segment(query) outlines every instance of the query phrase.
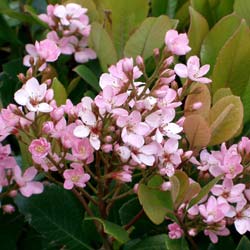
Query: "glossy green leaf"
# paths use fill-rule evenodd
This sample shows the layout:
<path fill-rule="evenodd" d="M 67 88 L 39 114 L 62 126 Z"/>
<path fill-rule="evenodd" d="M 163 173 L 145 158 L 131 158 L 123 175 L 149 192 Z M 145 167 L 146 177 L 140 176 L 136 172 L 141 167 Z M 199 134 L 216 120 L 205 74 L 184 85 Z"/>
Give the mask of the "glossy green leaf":
<path fill-rule="evenodd" d="M 137 26 L 141 24 L 147 16 L 149 7 L 148 0 L 136 0 L 138 1 L 130 0 L 110 0 L 106 2 L 108 8 L 111 12 L 112 22 L 112 35 L 116 50 L 119 58 L 123 58 L 123 50 L 128 39 L 130 34 L 134 31 Z"/>
<path fill-rule="evenodd" d="M 219 237 L 219 239 L 218 243 L 215 244 L 211 243 L 210 244 L 208 248 L 208 250 L 214 250 L 229 249 L 233 249 L 235 250 L 236 246 L 236 245 L 233 239 L 232 234 L 231 236 L 223 237 Z"/>
<path fill-rule="evenodd" d="M 220 20 L 223 17 L 233 12 L 234 0 L 216 0 L 216 7 L 214 11 L 216 16 L 216 20 Z"/>
<path fill-rule="evenodd" d="M 234 5 L 234 9 L 235 13 L 246 20 L 249 25 L 250 25 L 250 1 L 242 0 L 235 0 Z"/>
<path fill-rule="evenodd" d="M 171 18 L 174 18 L 178 3 L 178 0 L 152 0 L 152 7 L 151 5 L 152 11 L 152 15 L 155 16 L 159 16 L 163 14 L 167 15 Z"/>
<path fill-rule="evenodd" d="M 100 222 L 102 224 L 104 232 L 113 237 L 118 241 L 123 244 L 127 242 L 129 240 L 129 236 L 127 231 L 120 226 L 109 221 L 101 219 L 102 218 L 94 217 L 89 217 L 84 220 L 96 220 Z"/>
<path fill-rule="evenodd" d="M 208 145 L 211 138 L 211 130 L 210 130 L 208 122 L 201 115 L 197 114 L 195 114 L 187 116 L 184 122 L 183 128 L 189 143 L 190 149 L 197 150 L 198 150 Z"/>
<path fill-rule="evenodd" d="M 189 18 L 189 13 L 188 9 L 190 5 L 189 1 L 186 1 L 177 11 L 175 17 L 179 22 L 178 24 L 178 28 L 182 30 L 186 30 L 185 29 L 189 24 L 190 16 Z"/>
<path fill-rule="evenodd" d="M 167 249 L 166 248 L 166 240 L 168 239 L 166 234 L 162 234 L 158 235 L 145 238 L 147 239 L 142 240 L 128 248 L 124 248 L 127 250 L 169 250 Z"/>
<path fill-rule="evenodd" d="M 191 7 L 189 7 L 189 11 L 191 20 L 190 19 L 190 24 L 188 32 L 189 41 L 189 45 L 192 49 L 188 54 L 187 56 L 195 55 L 199 55 L 200 53 L 201 45 L 205 37 L 209 30 L 209 28 L 208 24 L 206 20 L 201 14 Z"/>
<path fill-rule="evenodd" d="M 103 29 L 102 25 L 96 22 L 93 22 L 91 26 L 91 31 L 89 39 L 90 45 L 95 51 L 97 55 L 101 65 L 103 71 L 107 71 L 107 68 L 112 64 L 116 63 L 117 60 L 117 56 L 115 48 L 113 43 L 108 33 L 107 33 L 105 29 Z"/>
<path fill-rule="evenodd" d="M 250 69 L 250 42 L 249 44 L 250 37 L 250 33 L 249 29 L 244 21 L 243 21 L 240 26 L 231 38 L 220 51 L 219 55 L 218 55 L 212 76 L 212 89 L 214 94 L 219 88 L 231 87 L 233 94 L 240 95 L 244 92 L 246 88 L 250 78 L 249 67 Z"/>
<path fill-rule="evenodd" d="M 20 212 L 25 215 L 27 221 L 39 232 L 49 239 L 54 241 L 59 244 L 65 245 L 68 250 L 78 249 L 87 250 L 92 250 L 94 249 L 82 241 L 84 232 L 82 229 L 83 210 L 79 203 L 70 191 L 64 190 L 63 188 L 53 185 L 49 186 L 46 186 L 44 192 L 39 195 L 35 195 L 29 198 L 22 197 L 21 195 L 16 198 L 15 201 L 18 206 Z"/>
<path fill-rule="evenodd" d="M 233 96 L 227 96 L 222 98 L 217 102 L 215 104 L 210 111 L 210 127 L 212 135 L 209 145 L 216 145 L 228 140 L 235 136 L 241 126 L 243 119 L 243 106 L 241 101 L 239 97 Z"/>
<path fill-rule="evenodd" d="M 246 237 L 248 236 L 243 236 L 240 241 L 236 249 L 237 250 L 249 250 L 250 248 L 250 240 Z"/>
<path fill-rule="evenodd" d="M 200 53 L 202 64 L 209 64 L 210 66 L 210 71 L 211 73 L 213 69 L 219 52 L 226 42 L 234 33 L 239 26 L 240 24 L 240 18 L 238 17 L 234 14 L 223 17 L 218 23 L 215 24 L 215 25 L 210 31 L 205 38 L 203 43 L 201 47 L 201 51 Z"/>
<path fill-rule="evenodd" d="M 142 206 L 146 214 L 152 222 L 156 224 L 160 224 L 165 220 L 165 216 L 169 213 L 172 214 L 172 212 L 173 206 L 171 197 L 170 192 L 164 192 L 156 189 L 152 189 L 147 186 L 143 184 L 140 184 L 139 187 L 138 192 L 138 196 L 140 203 Z"/>
<path fill-rule="evenodd" d="M 164 39 L 166 31 L 176 26 L 177 22 L 170 19 L 166 16 L 162 16 L 158 17 L 150 17 L 145 20 L 138 29 L 129 39 L 126 44 L 124 51 L 125 56 L 130 57 L 136 58 L 137 55 L 141 55 L 145 59 L 146 59 L 153 55 L 153 49 L 162 47 L 164 43 Z"/>
<path fill-rule="evenodd" d="M 213 104 L 214 104 L 222 98 L 226 96 L 228 96 L 233 95 L 231 89 L 229 88 L 221 88 L 217 90 L 213 96 Z"/>
<path fill-rule="evenodd" d="M 99 82 L 97 77 L 96 76 L 87 66 L 83 65 L 80 65 L 73 69 L 73 71 L 74 71 L 83 79 L 95 90 L 98 92 L 100 91 Z"/>
<path fill-rule="evenodd" d="M 209 0 L 191 0 L 191 6 L 197 11 L 204 17 L 205 17 L 210 27 L 212 27 L 215 21 L 215 20 Z"/>
<path fill-rule="evenodd" d="M 54 91 L 54 99 L 55 99 L 58 106 L 64 104 L 65 104 L 67 97 L 67 93 L 64 86 L 62 84 L 57 78 L 54 78 L 52 84 L 52 88 Z"/>
<path fill-rule="evenodd" d="M 203 187 L 202 188 L 198 195 L 190 201 L 189 205 L 189 209 L 190 208 L 196 204 L 204 197 L 208 194 L 214 185 L 220 180 L 222 176 L 218 176 L 213 179 L 207 184 Z"/>
<path fill-rule="evenodd" d="M 165 250 L 189 250 L 189 247 L 187 242 L 184 237 L 183 237 L 179 239 L 170 239 L 167 235 L 166 242 L 165 242 L 167 249 Z"/>

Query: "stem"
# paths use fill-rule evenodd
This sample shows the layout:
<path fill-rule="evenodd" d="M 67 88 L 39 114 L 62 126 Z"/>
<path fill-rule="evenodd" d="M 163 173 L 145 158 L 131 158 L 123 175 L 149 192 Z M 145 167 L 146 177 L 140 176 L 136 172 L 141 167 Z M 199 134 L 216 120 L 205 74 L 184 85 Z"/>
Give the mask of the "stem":
<path fill-rule="evenodd" d="M 144 211 L 142 208 L 137 215 L 127 224 L 124 226 L 124 229 L 127 230 L 137 222 L 141 217 L 144 213 Z"/>
<path fill-rule="evenodd" d="M 88 214 L 89 216 L 94 217 L 94 215 L 90 208 L 88 206 L 87 202 L 85 200 L 75 188 L 74 188 L 71 190 L 74 195 L 75 195 L 82 205 Z"/>

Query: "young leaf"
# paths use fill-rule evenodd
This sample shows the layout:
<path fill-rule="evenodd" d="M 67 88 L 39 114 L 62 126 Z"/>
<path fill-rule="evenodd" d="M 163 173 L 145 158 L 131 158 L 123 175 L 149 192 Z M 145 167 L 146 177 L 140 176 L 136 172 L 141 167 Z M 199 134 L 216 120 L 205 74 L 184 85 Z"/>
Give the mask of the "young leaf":
<path fill-rule="evenodd" d="M 155 16 L 159 16 L 164 14 L 169 16 L 170 18 L 174 18 L 178 3 L 178 0 L 164 0 L 166 1 L 158 0 L 152 0 L 152 15 Z"/>
<path fill-rule="evenodd" d="M 209 64 L 210 66 L 210 72 L 212 72 L 219 52 L 226 42 L 233 34 L 240 24 L 240 18 L 234 14 L 232 14 L 222 18 L 219 22 L 217 22 L 213 28 L 210 31 L 205 38 L 201 47 L 201 51 L 200 53 L 202 64 Z"/>
<path fill-rule="evenodd" d="M 90 45 L 95 51 L 97 55 L 101 65 L 103 71 L 107 71 L 108 66 L 109 66 L 117 61 L 117 56 L 115 48 L 113 42 L 108 34 L 99 23 L 95 22 L 91 24 L 91 32 L 89 37 L 89 41 Z"/>
<path fill-rule="evenodd" d="M 235 136 L 241 126 L 243 119 L 243 108 L 242 103 L 239 97 L 230 95 L 232 96 L 227 96 L 222 98 L 214 104 L 210 111 L 210 127 L 212 135 L 209 145 L 216 145 L 228 140 Z"/>
<path fill-rule="evenodd" d="M 187 56 L 190 57 L 190 56 L 199 54 L 200 52 L 202 42 L 209 30 L 209 28 L 208 24 L 206 20 L 201 14 L 191 7 L 189 7 L 189 11 L 191 20 L 190 19 L 190 24 L 188 32 L 189 41 L 189 45 L 192 49 L 188 54 Z"/>
<path fill-rule="evenodd" d="M 230 39 L 221 50 L 217 58 L 212 77 L 212 89 L 214 94 L 219 88 L 230 87 L 233 93 L 233 94 L 240 95 L 245 92 L 246 87 L 249 83 L 250 73 L 249 74 L 250 62 L 250 42 L 249 44 L 250 36 L 250 31 L 245 22 L 243 20 L 240 26 Z"/>
<path fill-rule="evenodd" d="M 78 249 L 87 250 L 95 250 L 82 241 L 84 232 L 83 233 L 82 227 L 83 213 L 84 211 L 70 191 L 67 191 L 60 187 L 53 185 L 49 186 L 46 186 L 44 192 L 38 196 L 35 195 L 29 198 L 18 196 L 15 200 L 20 212 L 25 215 L 29 223 L 39 232 L 49 239 L 55 241 L 60 244 L 65 246 L 68 250 Z"/>
<path fill-rule="evenodd" d="M 87 220 L 96 220 L 100 222 L 102 224 L 104 232 L 111 236 L 121 243 L 123 244 L 127 242 L 129 240 L 129 236 L 127 231 L 120 226 L 109 221 L 101 219 L 102 218 L 94 217 L 88 217 L 84 219 Z"/>
<path fill-rule="evenodd" d="M 165 192 L 158 190 L 149 188 L 149 187 L 143 184 L 139 185 L 138 193 L 138 197 L 141 205 L 142 205 L 145 212 L 151 221 L 156 224 L 161 224 L 165 219 L 165 217 L 168 213 L 168 216 L 174 216 L 172 212 L 173 210 L 173 206 L 171 196 L 169 192 Z"/>
<path fill-rule="evenodd" d="M 134 34 L 130 37 L 125 46 L 124 53 L 128 57 L 132 57 L 136 58 L 137 55 L 141 55 L 145 60 L 153 55 L 153 49 L 162 47 L 164 43 L 164 39 L 166 31 L 176 26 L 177 22 L 170 19 L 166 16 L 161 16 L 159 17 L 150 17 L 145 20 Z"/>
<path fill-rule="evenodd" d="M 190 93 L 187 97 L 185 102 L 185 106 L 184 110 L 185 112 L 185 116 L 188 116 L 194 114 L 198 114 L 204 117 L 204 118 L 208 118 L 211 105 L 211 97 L 210 92 L 206 84 L 196 83 L 191 85 Z M 194 104 L 198 102 L 202 102 L 202 106 L 197 110 L 192 110 L 193 103 Z"/>
<path fill-rule="evenodd" d="M 197 150 L 208 145 L 209 142 L 211 137 L 211 132 L 208 124 L 204 118 L 200 115 L 196 114 L 192 115 L 187 116 L 184 122 L 183 128 L 189 143 L 190 147 L 190 149 L 194 149 Z"/>
<path fill-rule="evenodd" d="M 98 92 L 100 91 L 99 82 L 97 77 L 96 76 L 87 66 L 83 65 L 80 65 L 73 69 L 73 71 L 74 71 L 83 79 L 94 89 Z"/>
<path fill-rule="evenodd" d="M 58 106 L 64 104 L 65 104 L 67 97 L 67 93 L 64 87 L 60 81 L 56 78 L 54 78 L 53 80 L 52 87 L 53 91 L 54 89 L 54 99 L 55 99 Z"/>
<path fill-rule="evenodd" d="M 231 89 L 229 88 L 221 88 L 217 90 L 213 96 L 213 104 L 214 104 L 222 98 L 226 96 L 228 96 L 233 95 Z"/>
<path fill-rule="evenodd" d="M 208 194 L 214 185 L 220 180 L 222 176 L 220 176 L 222 175 L 218 176 L 211 180 L 208 184 L 203 187 L 202 188 L 198 195 L 191 200 L 189 204 L 188 208 L 190 208 L 196 204 L 204 197 Z"/>

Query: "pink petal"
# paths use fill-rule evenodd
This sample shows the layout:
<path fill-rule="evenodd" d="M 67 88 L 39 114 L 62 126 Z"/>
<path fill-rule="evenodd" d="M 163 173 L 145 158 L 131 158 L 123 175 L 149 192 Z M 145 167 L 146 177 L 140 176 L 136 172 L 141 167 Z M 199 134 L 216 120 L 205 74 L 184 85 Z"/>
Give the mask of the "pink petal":
<path fill-rule="evenodd" d="M 73 133 L 76 137 L 80 138 L 84 138 L 88 136 L 90 132 L 90 130 L 87 126 L 81 125 L 79 126 L 78 126 L 74 129 Z"/>
<path fill-rule="evenodd" d="M 36 167 L 31 167 L 27 169 L 26 169 L 23 175 L 23 179 L 26 181 L 32 181 L 36 175 L 38 171 L 34 168 Z"/>
<path fill-rule="evenodd" d="M 188 74 L 187 66 L 183 64 L 176 64 L 174 68 L 175 72 L 179 77 L 183 78 L 187 78 Z"/>

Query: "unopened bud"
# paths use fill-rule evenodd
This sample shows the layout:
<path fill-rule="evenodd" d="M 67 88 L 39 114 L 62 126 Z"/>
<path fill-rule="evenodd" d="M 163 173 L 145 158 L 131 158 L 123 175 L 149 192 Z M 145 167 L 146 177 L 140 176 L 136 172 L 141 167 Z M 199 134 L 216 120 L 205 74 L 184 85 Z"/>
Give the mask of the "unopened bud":
<path fill-rule="evenodd" d="M 23 73 L 19 73 L 17 76 L 20 82 L 22 82 L 24 84 L 26 81 L 25 75 Z"/>
<path fill-rule="evenodd" d="M 192 105 L 192 110 L 197 110 L 201 108 L 203 104 L 201 103 L 203 102 L 197 102 Z"/>
<path fill-rule="evenodd" d="M 10 214 L 15 212 L 15 207 L 14 206 L 10 204 L 7 204 L 2 206 L 3 212 L 4 213 Z"/>
<path fill-rule="evenodd" d="M 161 190 L 163 191 L 167 191 L 171 190 L 171 185 L 172 187 L 171 182 L 163 182 L 161 186 Z"/>
<path fill-rule="evenodd" d="M 145 69 L 144 60 L 143 59 L 140 55 L 136 57 L 136 63 L 139 68 L 139 69 L 143 71 Z"/>

